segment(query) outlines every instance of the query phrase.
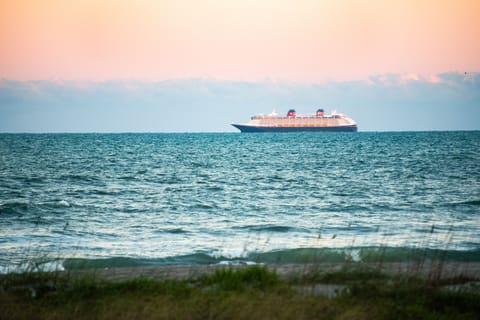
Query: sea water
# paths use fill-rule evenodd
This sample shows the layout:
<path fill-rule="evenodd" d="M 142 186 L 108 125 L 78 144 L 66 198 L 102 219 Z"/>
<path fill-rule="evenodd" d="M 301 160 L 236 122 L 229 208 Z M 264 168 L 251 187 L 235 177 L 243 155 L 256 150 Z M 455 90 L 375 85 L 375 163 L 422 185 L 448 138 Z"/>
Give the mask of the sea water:
<path fill-rule="evenodd" d="M 480 132 L 466 132 L 261 133 L 257 134 L 223 133 L 127 134 L 0 134 L 0 273 L 47 268 L 103 267 L 176 264 L 269 263 L 360 261 L 401 261 L 427 257 L 480 262 Z"/>

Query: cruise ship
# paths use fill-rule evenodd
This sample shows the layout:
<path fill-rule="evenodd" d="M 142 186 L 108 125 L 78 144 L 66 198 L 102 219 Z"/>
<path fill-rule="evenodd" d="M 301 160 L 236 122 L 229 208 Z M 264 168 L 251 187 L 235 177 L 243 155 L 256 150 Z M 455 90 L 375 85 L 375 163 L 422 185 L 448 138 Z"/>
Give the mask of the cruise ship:
<path fill-rule="evenodd" d="M 357 132 L 357 125 L 354 120 L 343 114 L 334 111 L 329 114 L 325 114 L 323 109 L 318 109 L 316 114 L 304 116 L 300 115 L 297 115 L 295 109 L 290 109 L 284 117 L 280 116 L 274 112 L 268 115 L 256 115 L 251 118 L 250 122 L 242 124 L 231 124 L 242 132 L 300 132 L 304 131 L 321 132 Z"/>

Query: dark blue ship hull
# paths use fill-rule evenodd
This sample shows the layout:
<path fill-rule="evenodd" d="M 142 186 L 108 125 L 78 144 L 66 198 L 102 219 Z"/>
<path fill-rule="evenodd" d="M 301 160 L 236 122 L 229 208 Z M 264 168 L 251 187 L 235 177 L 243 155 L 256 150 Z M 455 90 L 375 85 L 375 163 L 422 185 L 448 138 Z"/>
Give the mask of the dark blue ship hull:
<path fill-rule="evenodd" d="M 236 124 L 231 124 L 242 132 L 357 132 L 357 125 L 345 126 L 341 126 L 319 127 L 318 126 L 312 127 L 305 126 L 299 127 L 276 127 L 256 126 Z"/>

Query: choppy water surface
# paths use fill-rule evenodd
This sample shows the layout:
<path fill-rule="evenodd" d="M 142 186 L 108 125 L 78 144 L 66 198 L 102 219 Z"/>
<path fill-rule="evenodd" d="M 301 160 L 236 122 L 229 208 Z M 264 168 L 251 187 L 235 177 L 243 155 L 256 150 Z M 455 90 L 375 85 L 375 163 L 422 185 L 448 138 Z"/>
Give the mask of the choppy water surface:
<path fill-rule="evenodd" d="M 316 260 L 333 261 L 345 259 L 366 260 L 380 250 L 384 259 L 409 259 L 416 251 L 433 255 L 440 250 L 447 258 L 480 261 L 480 132 L 362 133 L 249 134 L 0 134 L 0 271 L 7 272 L 14 266 L 31 261 L 50 261 L 59 258 L 66 268 L 80 261 L 102 265 L 183 264 L 218 263 L 222 261 L 284 262 Z"/>

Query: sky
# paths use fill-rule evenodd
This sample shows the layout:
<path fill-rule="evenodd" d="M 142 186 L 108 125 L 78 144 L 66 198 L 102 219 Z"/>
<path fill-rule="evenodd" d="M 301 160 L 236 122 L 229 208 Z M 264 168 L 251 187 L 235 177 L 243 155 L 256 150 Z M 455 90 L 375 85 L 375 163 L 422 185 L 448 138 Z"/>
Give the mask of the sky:
<path fill-rule="evenodd" d="M 0 0 L 0 132 L 31 132 L 234 131 L 230 122 L 245 122 L 255 113 L 284 112 L 293 106 L 300 113 L 310 113 L 320 106 L 348 114 L 358 122 L 361 130 L 480 130 L 479 72 L 480 68 L 480 1 L 476 0 L 263 0 L 136 0 L 73 0 Z M 417 114 L 418 121 L 393 121 L 401 118 L 400 109 Z"/>

